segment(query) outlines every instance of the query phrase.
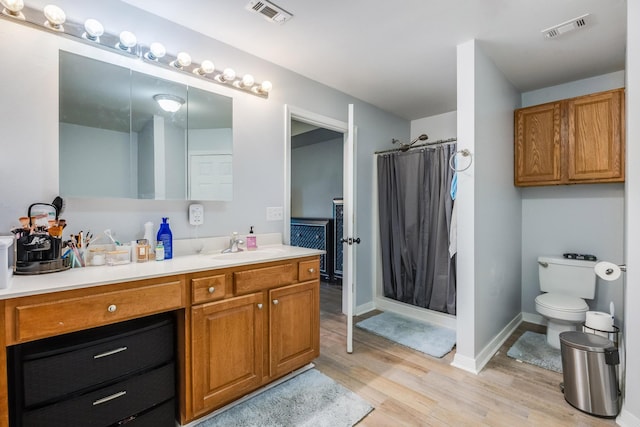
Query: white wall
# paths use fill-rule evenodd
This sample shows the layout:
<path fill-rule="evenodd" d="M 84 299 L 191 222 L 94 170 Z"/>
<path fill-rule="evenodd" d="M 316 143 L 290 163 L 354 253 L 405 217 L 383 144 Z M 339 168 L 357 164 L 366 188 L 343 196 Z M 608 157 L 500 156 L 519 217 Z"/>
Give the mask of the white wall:
<path fill-rule="evenodd" d="M 522 308 L 527 320 L 541 322 L 542 318 L 536 314 L 534 299 L 539 294 L 538 271 L 536 260 L 539 255 L 556 255 L 568 252 L 594 254 L 600 259 L 618 263 L 623 262 L 624 206 L 624 184 L 589 184 L 522 188 Z M 528 92 L 522 94 L 522 107 L 618 88 L 624 87 L 624 70 L 604 75 Z M 588 302 L 592 310 L 609 311 L 609 303 L 613 301 L 616 308 L 616 324 L 622 324 L 622 279 L 614 282 L 606 282 L 598 279 L 595 299 Z"/>
<path fill-rule="evenodd" d="M 458 101 L 457 121 L 458 149 L 468 148 L 473 156 L 473 165 L 466 171 L 459 174 L 457 202 L 458 206 L 458 277 L 457 350 L 453 365 L 477 372 L 494 352 L 489 348 L 498 344 L 494 341 L 520 313 L 520 267 L 521 249 L 520 226 L 521 206 L 519 190 L 513 186 L 513 111 L 519 104 L 519 94 L 485 54 L 477 42 L 473 40 L 458 46 Z"/>
<path fill-rule="evenodd" d="M 628 427 L 640 426 L 640 311 L 637 307 L 640 297 L 640 227 L 640 170 L 637 163 L 640 158 L 640 147 L 637 143 L 640 139 L 640 124 L 637 119 L 640 115 L 640 28 L 637 24 L 640 20 L 640 1 L 627 1 L 627 56 L 626 67 L 627 157 L 626 180 L 626 203 L 625 260 L 628 267 L 625 280 L 625 312 L 624 331 L 627 363 L 625 377 L 625 394 L 621 413 L 617 420 L 620 425 Z"/>
<path fill-rule="evenodd" d="M 291 217 L 324 218 L 331 218 L 333 214 L 333 198 L 343 197 L 343 138 L 338 138 L 293 149 L 291 155 Z"/>
<path fill-rule="evenodd" d="M 410 129 L 411 140 L 426 132 L 429 138 L 426 143 L 453 138 L 456 137 L 457 112 L 455 111 L 450 112 L 428 117 L 418 119 L 411 121 L 411 131 Z"/>
<path fill-rule="evenodd" d="M 407 140 L 410 126 L 407 121 L 271 63 L 118 1 L 86 2 L 79 0 L 61 0 L 56 3 L 66 11 L 68 18 L 81 21 L 90 16 L 99 18 L 110 31 L 133 29 L 141 42 L 161 40 L 171 53 L 187 49 L 197 63 L 208 57 L 221 66 L 233 66 L 239 73 L 250 72 L 259 80 L 270 79 L 275 87 L 267 100 L 196 78 L 188 73 L 178 73 L 98 49 L 69 39 L 4 20 L 0 21 L 0 39 L 13 41 L 0 44 L 0 56 L 13 59 L 0 67 L 0 81 L 18 83 L 4 86 L 0 108 L 3 132 L 0 177 L 5 183 L 16 182 L 15 177 L 23 176 L 23 170 L 16 161 L 24 152 L 33 153 L 30 159 L 30 173 L 19 186 L 2 186 L 0 197 L 0 233 L 6 233 L 33 201 L 51 201 L 58 193 L 58 49 L 63 49 L 176 81 L 233 98 L 233 202 L 204 202 L 206 223 L 197 231 L 201 237 L 226 235 L 232 231 L 245 232 L 251 224 L 261 233 L 284 231 L 283 221 L 266 221 L 266 207 L 284 206 L 284 149 L 285 143 L 284 108 L 286 104 L 342 121 L 347 122 L 347 104 L 354 103 L 358 138 L 356 151 L 357 213 L 356 233 L 363 239 L 356 252 L 357 283 L 356 304 L 360 305 L 372 300 L 372 241 L 367 237 L 372 227 L 372 190 L 373 174 L 371 160 L 374 151 L 389 147 L 392 138 Z M 196 235 L 187 218 L 188 201 L 117 200 L 69 198 L 66 202 L 65 215 L 69 230 L 113 230 L 121 242 L 142 236 L 145 221 L 159 222 L 161 217 L 170 217 L 174 238 L 185 238 Z M 38 117 L 37 127 L 31 120 Z M 45 2 L 34 1 L 41 7 Z"/>

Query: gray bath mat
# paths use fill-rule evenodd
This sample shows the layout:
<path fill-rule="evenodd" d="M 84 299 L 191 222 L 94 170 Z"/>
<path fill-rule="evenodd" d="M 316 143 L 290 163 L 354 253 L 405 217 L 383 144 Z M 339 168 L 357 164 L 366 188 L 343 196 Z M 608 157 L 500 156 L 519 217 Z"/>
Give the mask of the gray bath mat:
<path fill-rule="evenodd" d="M 454 330 L 415 320 L 392 313 L 385 312 L 356 323 L 356 326 L 423 353 L 436 357 L 441 358 L 452 350 L 456 342 L 456 333 Z"/>
<path fill-rule="evenodd" d="M 195 427 L 226 427 L 231 426 L 254 427 L 287 427 L 291 426 L 322 427 L 352 427 L 373 409 L 369 404 L 357 395 L 315 369 L 311 369 L 217 415 L 194 426 Z"/>
<path fill-rule="evenodd" d="M 559 349 L 555 349 L 547 344 L 545 335 L 529 331 L 526 331 L 512 346 L 507 353 L 508 356 L 517 360 L 532 364 L 543 368 L 557 372 L 562 373 L 561 353 Z"/>

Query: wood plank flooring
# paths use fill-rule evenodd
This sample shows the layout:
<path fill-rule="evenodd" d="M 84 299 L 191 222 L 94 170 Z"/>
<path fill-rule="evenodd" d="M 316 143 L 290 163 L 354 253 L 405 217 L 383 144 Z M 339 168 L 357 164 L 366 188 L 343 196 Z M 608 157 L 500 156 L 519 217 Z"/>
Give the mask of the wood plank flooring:
<path fill-rule="evenodd" d="M 511 345 L 525 330 L 544 331 L 539 325 L 522 324 L 478 376 L 451 366 L 455 350 L 441 359 L 434 358 L 354 327 L 354 350 L 352 354 L 346 354 L 346 319 L 341 313 L 341 288 L 324 282 L 321 286 L 321 354 L 315 362 L 317 368 L 366 400 L 375 408 L 358 426 L 563 426 L 616 426 L 613 420 L 590 416 L 570 406 L 565 400 L 559 388 L 563 375 L 509 358 L 506 354 Z M 372 312 L 354 320 L 354 325 L 358 321 L 378 313 Z"/>

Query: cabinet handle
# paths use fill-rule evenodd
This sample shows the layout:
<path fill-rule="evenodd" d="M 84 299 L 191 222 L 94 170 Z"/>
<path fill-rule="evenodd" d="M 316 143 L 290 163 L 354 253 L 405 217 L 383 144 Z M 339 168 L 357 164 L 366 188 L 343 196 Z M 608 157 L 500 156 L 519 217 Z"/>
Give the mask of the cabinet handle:
<path fill-rule="evenodd" d="M 93 405 L 96 406 L 105 403 L 123 396 L 126 395 L 126 391 L 121 391 L 97 400 L 93 402 Z"/>
<path fill-rule="evenodd" d="M 117 310 L 117 306 L 114 304 L 112 304 L 108 306 L 108 311 L 111 313 L 115 312 Z"/>
<path fill-rule="evenodd" d="M 275 299 L 272 301 L 274 305 L 280 304 L 278 303 L 280 302 L 276 299 Z"/>
<path fill-rule="evenodd" d="M 263 305 L 264 304 L 261 303 L 257 304 L 257 308 L 260 309 L 264 308 L 263 307 Z"/>
<path fill-rule="evenodd" d="M 209 287 L 208 290 L 209 293 L 212 294 L 215 292 L 215 287 Z"/>
<path fill-rule="evenodd" d="M 127 347 L 125 346 L 119 348 L 102 353 L 96 355 L 92 358 L 97 359 L 113 355 L 127 350 Z"/>
<path fill-rule="evenodd" d="M 313 268 L 309 268 L 308 271 L 310 273 L 315 273 L 315 269 Z"/>

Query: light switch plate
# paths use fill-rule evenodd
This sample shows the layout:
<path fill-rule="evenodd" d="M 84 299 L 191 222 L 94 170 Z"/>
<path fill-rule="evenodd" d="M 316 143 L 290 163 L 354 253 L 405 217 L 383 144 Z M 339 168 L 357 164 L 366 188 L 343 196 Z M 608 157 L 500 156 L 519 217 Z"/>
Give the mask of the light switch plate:
<path fill-rule="evenodd" d="M 190 204 L 189 207 L 189 223 L 192 225 L 202 225 L 204 222 L 204 208 L 202 204 Z"/>
<path fill-rule="evenodd" d="M 283 220 L 283 207 L 267 207 L 266 210 L 266 217 L 267 221 L 278 221 Z"/>

